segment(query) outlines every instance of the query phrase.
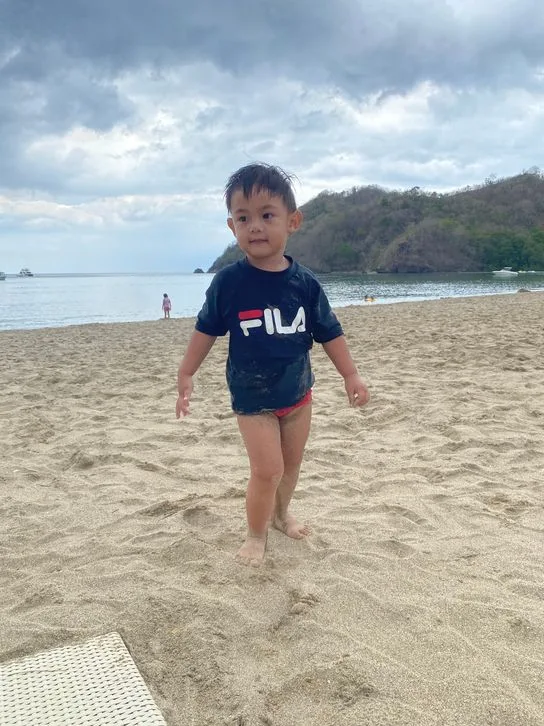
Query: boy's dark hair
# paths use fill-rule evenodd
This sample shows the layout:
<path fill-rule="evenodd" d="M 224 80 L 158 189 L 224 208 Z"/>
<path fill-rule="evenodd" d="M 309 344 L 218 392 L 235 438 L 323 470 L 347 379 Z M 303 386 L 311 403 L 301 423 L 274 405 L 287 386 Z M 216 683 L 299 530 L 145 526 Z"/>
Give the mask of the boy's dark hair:
<path fill-rule="evenodd" d="M 252 163 L 241 168 L 232 174 L 227 181 L 224 194 L 228 212 L 231 212 L 232 197 L 235 192 L 241 190 L 245 198 L 250 198 L 254 192 L 265 191 L 269 192 L 271 196 L 278 196 L 283 200 L 289 212 L 295 212 L 297 207 L 292 185 L 293 178 L 279 167 L 261 163 Z"/>

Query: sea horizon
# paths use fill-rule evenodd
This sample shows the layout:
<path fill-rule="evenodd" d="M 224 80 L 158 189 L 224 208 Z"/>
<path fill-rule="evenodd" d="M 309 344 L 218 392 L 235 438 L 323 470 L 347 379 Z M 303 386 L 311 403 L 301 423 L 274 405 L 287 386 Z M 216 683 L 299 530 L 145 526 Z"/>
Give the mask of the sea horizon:
<path fill-rule="evenodd" d="M 104 323 L 153 321 L 162 317 L 161 306 L 162 296 L 166 292 L 173 301 L 172 318 L 188 318 L 196 316 L 202 305 L 206 291 L 215 273 L 175 272 L 87 272 L 63 273 L 36 273 L 30 278 L 11 273 L 0 284 L 0 331 L 10 330 L 65 327 L 71 325 Z M 479 296 L 513 293 L 524 287 L 544 291 L 544 272 L 507 278 L 499 278 L 489 273 L 419 273 L 399 274 L 323 273 L 318 275 L 333 307 L 340 308 L 350 305 L 389 304 L 430 300 L 442 298 Z M 371 303 L 365 303 L 365 296 L 371 297 Z"/>

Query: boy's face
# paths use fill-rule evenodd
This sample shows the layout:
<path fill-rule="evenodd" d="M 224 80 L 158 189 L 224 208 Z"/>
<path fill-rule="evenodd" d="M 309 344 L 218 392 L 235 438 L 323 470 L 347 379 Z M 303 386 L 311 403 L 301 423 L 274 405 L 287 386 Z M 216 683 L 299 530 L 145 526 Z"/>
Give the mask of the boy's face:
<path fill-rule="evenodd" d="M 290 213 L 281 197 L 273 196 L 266 190 L 260 190 L 252 194 L 250 198 L 245 197 L 240 189 L 233 193 L 231 203 L 231 215 L 228 220 L 228 225 L 236 238 L 240 247 L 246 254 L 250 263 L 257 267 L 268 270 L 281 269 L 285 267 L 284 253 L 289 235 L 300 227 L 302 216 L 300 210 Z"/>

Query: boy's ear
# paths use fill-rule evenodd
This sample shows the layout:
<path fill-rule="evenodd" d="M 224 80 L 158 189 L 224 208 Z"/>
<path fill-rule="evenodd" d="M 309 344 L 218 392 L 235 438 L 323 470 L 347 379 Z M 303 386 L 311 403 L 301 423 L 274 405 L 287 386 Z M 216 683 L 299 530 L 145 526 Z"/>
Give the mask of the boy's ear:
<path fill-rule="evenodd" d="M 288 228 L 289 233 L 292 233 L 298 230 L 302 224 L 303 220 L 303 213 L 298 209 L 291 214 L 289 219 Z"/>
<path fill-rule="evenodd" d="M 233 219 L 230 217 L 228 217 L 227 220 L 227 224 L 229 228 L 235 237 L 235 232 Z"/>

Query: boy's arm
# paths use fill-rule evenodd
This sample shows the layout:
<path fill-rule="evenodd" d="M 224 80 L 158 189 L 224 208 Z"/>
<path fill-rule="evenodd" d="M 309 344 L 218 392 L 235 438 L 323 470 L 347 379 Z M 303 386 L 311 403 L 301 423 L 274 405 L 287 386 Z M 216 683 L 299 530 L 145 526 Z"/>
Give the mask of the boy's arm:
<path fill-rule="evenodd" d="M 341 335 L 328 342 L 323 343 L 323 347 L 328 356 L 333 363 L 340 374 L 344 378 L 345 386 L 349 401 L 351 406 L 361 406 L 367 403 L 370 397 L 369 392 L 365 384 L 360 377 L 355 364 L 349 351 L 344 335 Z"/>
<path fill-rule="evenodd" d="M 187 415 L 189 412 L 189 401 L 193 388 L 192 377 L 196 372 L 212 348 L 216 340 L 216 336 L 210 336 L 199 331 L 195 330 L 192 335 L 184 356 L 180 364 L 178 372 L 178 399 L 176 405 L 176 418 L 180 418 L 180 414 Z"/>

